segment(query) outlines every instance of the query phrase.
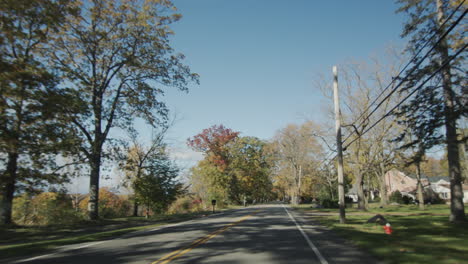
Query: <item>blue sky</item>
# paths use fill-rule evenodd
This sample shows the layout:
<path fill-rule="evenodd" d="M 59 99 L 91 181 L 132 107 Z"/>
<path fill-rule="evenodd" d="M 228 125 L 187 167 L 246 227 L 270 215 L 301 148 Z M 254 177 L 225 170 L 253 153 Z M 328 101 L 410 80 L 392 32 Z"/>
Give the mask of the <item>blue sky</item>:
<path fill-rule="evenodd" d="M 190 150 L 185 144 L 186 139 L 215 124 L 221 124 L 240 132 L 244 136 L 254 136 L 268 140 L 280 129 L 291 123 L 300 123 L 308 118 L 320 123 L 325 121 L 323 107 L 331 102 L 324 98 L 314 84 L 319 73 L 331 74 L 332 66 L 351 60 L 361 61 L 382 53 L 390 45 L 405 45 L 400 38 L 404 17 L 400 14 L 395 14 L 396 6 L 392 0 L 292 0 L 288 1 L 270 0 L 174 0 L 175 5 L 184 17 L 171 27 L 176 32 L 171 42 L 176 51 L 186 55 L 186 62 L 200 77 L 200 85 L 191 85 L 189 94 L 166 88 L 165 102 L 178 119 L 167 136 L 172 154 L 184 171 L 195 164 L 203 155 Z M 73 191 L 87 192 L 88 177 L 74 179 L 70 187 Z M 102 181 L 102 186 L 115 186 L 119 179 L 113 172 L 113 177 Z M 147 140 L 149 128 L 139 125 L 142 138 Z"/>
<path fill-rule="evenodd" d="M 189 94 L 169 89 L 164 99 L 172 111 L 177 113 L 179 120 L 169 133 L 177 158 L 190 160 L 200 158 L 197 154 L 190 155 L 185 145 L 186 139 L 215 124 L 223 124 L 245 135 L 268 139 L 278 130 L 290 123 L 300 123 L 306 117 L 319 122 L 324 121 L 322 107 L 328 103 L 313 83 L 319 73 L 331 73 L 332 66 L 350 59 L 364 60 L 373 55 L 381 53 L 390 45 L 403 45 L 400 34 L 404 19 L 401 14 L 395 14 L 396 4 L 389 0 L 352 0 L 331 1 L 295 0 L 290 1 L 266 0 L 197 0 L 175 0 L 175 4 L 183 18 L 171 27 L 175 32 L 172 42 L 173 48 L 187 56 L 186 61 L 193 71 L 200 74 L 200 85 L 191 85 Z"/>

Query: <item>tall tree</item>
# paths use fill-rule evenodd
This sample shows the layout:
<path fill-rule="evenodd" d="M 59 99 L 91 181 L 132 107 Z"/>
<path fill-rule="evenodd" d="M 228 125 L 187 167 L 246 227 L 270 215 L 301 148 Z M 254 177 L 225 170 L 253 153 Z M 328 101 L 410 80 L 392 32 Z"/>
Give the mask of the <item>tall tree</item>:
<path fill-rule="evenodd" d="M 166 123 L 168 110 L 160 97 L 164 94 L 162 88 L 170 86 L 186 92 L 189 81 L 198 81 L 198 76 L 190 72 L 189 68 L 182 64 L 183 55 L 175 54 L 169 42 L 169 38 L 173 33 L 170 28 L 170 24 L 180 19 L 181 15 L 176 13 L 173 4 L 168 0 L 92 0 L 77 4 L 81 11 L 81 15 L 77 17 L 70 17 L 62 31 L 54 35 L 54 53 L 49 57 L 62 73 L 67 85 L 71 85 L 86 103 L 87 113 L 73 116 L 71 122 L 78 129 L 84 143 L 79 147 L 87 157 L 90 170 L 90 197 L 88 205 L 89 219 L 98 219 L 98 194 L 101 165 L 105 156 L 104 148 L 108 140 L 111 128 L 130 129 L 134 118 L 142 118 L 155 127 Z"/>
<path fill-rule="evenodd" d="M 233 129 L 226 128 L 222 125 L 214 125 L 211 127 L 203 130 L 202 132 L 187 140 L 187 144 L 195 150 L 202 152 L 206 154 L 208 159 L 219 167 L 221 171 L 222 171 L 228 167 L 230 162 L 229 157 L 229 144 L 233 142 L 237 138 L 240 133 L 232 130 Z"/>
<path fill-rule="evenodd" d="M 268 155 L 266 152 L 266 143 L 259 139 L 254 137 L 238 137 L 230 147 L 229 150 L 231 158 L 230 171 L 231 180 L 230 193 L 231 199 L 239 203 L 247 199 L 255 201 L 263 201 L 271 198 L 272 183 L 269 177 L 270 165 L 268 162 Z"/>
<path fill-rule="evenodd" d="M 66 103 L 73 105 L 76 100 L 71 96 L 66 96 L 66 92 L 56 89 L 57 79 L 45 62 L 42 51 L 51 47 L 51 41 L 49 34 L 60 29 L 66 15 L 72 14 L 71 1 L 63 0 L 48 0 L 40 1 L 20 0 L 16 1 L 6 0 L 0 2 L 0 137 L 0 156 L 2 156 L 0 170 L 0 221 L 4 224 L 11 224 L 12 203 L 13 197 L 18 188 L 26 188 L 38 187 L 42 184 L 64 181 L 63 175 L 56 173 L 55 156 L 66 146 L 75 143 L 66 139 L 69 132 L 61 121 L 60 106 Z"/>
<path fill-rule="evenodd" d="M 459 12 L 447 20 L 447 14 L 452 14 L 460 2 L 443 0 L 432 1 L 428 0 L 399 0 L 398 2 L 401 6 L 398 12 L 404 12 L 408 14 L 409 18 L 404 27 L 402 37 L 410 37 L 409 45 L 407 50 L 419 59 L 418 51 L 426 42 L 430 43 L 429 47 L 435 46 L 434 50 L 430 52 L 426 63 L 422 64 L 418 69 L 408 72 L 407 83 L 402 92 L 410 92 L 421 81 L 432 75 L 437 69 L 441 68 L 441 70 L 430 83 L 421 88 L 409 102 L 400 109 L 402 114 L 408 118 L 414 120 L 414 129 L 424 129 L 430 132 L 432 139 L 443 139 L 447 146 L 451 192 L 451 212 L 449 220 L 453 222 L 461 222 L 466 221 L 463 200 L 463 194 L 461 180 L 462 179 L 457 136 L 457 122 L 462 116 L 466 117 L 468 113 L 466 106 L 467 98 L 466 87 L 468 87 L 466 80 L 466 72 L 464 68 L 465 58 L 462 52 L 452 63 L 448 63 L 449 56 L 453 55 L 461 49 L 466 47 L 466 39 L 462 33 L 464 26 L 460 25 L 449 33 L 448 29 L 456 19 L 462 19 L 466 14 L 466 5 L 462 4 Z M 443 137 L 441 127 L 445 127 L 445 134 Z"/>
<path fill-rule="evenodd" d="M 199 162 L 198 166 L 192 168 L 192 178 L 201 180 L 203 183 L 200 185 L 209 184 L 203 189 L 207 189 L 212 197 L 222 201 L 220 202 L 229 202 L 232 197 L 233 184 L 236 179 L 232 177 L 231 170 L 232 156 L 230 152 L 230 147 L 235 141 L 240 133 L 232 130 L 221 125 L 215 125 L 211 127 L 203 130 L 202 132 L 187 140 L 187 144 L 196 151 L 203 152 L 205 155 L 205 159 Z"/>
<path fill-rule="evenodd" d="M 319 144 L 315 135 L 319 130 L 315 124 L 309 121 L 301 125 L 297 125 L 291 124 L 276 133 L 272 143 L 277 162 L 276 163 L 276 177 L 285 178 L 284 180 L 275 179 L 276 184 L 281 182 L 290 186 L 283 186 L 290 190 L 291 203 L 296 204 L 300 203 L 301 192 L 304 180 L 304 176 L 310 176 L 310 175 L 306 168 L 312 168 L 310 165 L 314 163 L 317 164 L 319 159 L 323 153 L 322 146 Z"/>

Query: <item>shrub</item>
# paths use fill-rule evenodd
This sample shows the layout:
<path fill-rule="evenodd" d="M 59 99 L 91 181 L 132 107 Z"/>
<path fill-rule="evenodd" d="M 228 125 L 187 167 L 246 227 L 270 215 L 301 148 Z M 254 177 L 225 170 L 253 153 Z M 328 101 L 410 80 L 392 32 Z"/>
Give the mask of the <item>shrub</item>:
<path fill-rule="evenodd" d="M 389 198 L 390 203 L 391 202 L 395 202 L 401 204 L 405 203 L 404 202 L 402 194 L 398 190 L 392 193 L 391 194 Z"/>
<path fill-rule="evenodd" d="M 345 204 L 349 204 L 353 203 L 353 199 L 351 197 L 345 196 L 344 201 L 345 199 Z"/>
<path fill-rule="evenodd" d="M 83 215 L 75 210 L 74 210 L 70 199 L 65 193 L 45 192 L 34 196 L 24 194 L 14 199 L 13 204 L 13 219 L 16 223 L 24 225 L 54 225 L 73 224 L 83 220 Z"/>
<path fill-rule="evenodd" d="M 167 211 L 170 214 L 180 214 L 184 213 L 197 212 L 205 210 L 203 203 L 201 199 L 194 199 L 191 197 L 187 196 L 184 196 L 180 197 L 170 205 Z"/>
<path fill-rule="evenodd" d="M 337 200 L 326 199 L 322 199 L 320 202 L 320 204 L 321 204 L 323 208 L 339 208 L 339 205 Z"/>
<path fill-rule="evenodd" d="M 99 189 L 99 206 L 98 208 L 99 212 L 99 216 L 103 218 L 112 218 L 129 216 L 132 206 L 129 200 L 121 197 L 112 192 L 108 188 L 104 187 Z M 81 201 L 79 206 L 82 211 L 86 212 L 89 200 L 89 196 Z"/>
<path fill-rule="evenodd" d="M 414 203 L 414 199 L 408 196 L 403 196 L 402 199 L 404 204 L 409 205 L 407 204 Z"/>
<path fill-rule="evenodd" d="M 446 204 L 446 201 L 441 198 L 440 197 L 439 195 L 435 195 L 435 196 L 429 198 L 424 201 L 426 205 L 427 204 Z"/>

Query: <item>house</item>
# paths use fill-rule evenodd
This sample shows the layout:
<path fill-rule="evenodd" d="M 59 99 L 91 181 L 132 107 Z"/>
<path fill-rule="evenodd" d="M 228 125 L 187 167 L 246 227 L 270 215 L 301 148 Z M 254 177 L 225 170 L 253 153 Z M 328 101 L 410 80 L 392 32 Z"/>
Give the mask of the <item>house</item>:
<path fill-rule="evenodd" d="M 387 196 L 390 196 L 392 192 L 399 191 L 403 195 L 408 196 L 414 199 L 416 199 L 415 195 L 414 195 L 417 188 L 417 179 L 408 176 L 402 172 L 396 169 L 392 169 L 386 173 L 384 177 L 386 184 Z M 431 185 L 427 178 L 422 178 L 421 181 L 423 188 L 426 189 Z"/>
<path fill-rule="evenodd" d="M 431 182 L 431 186 L 430 186 L 433 191 L 439 195 L 439 197 L 445 200 L 449 201 L 451 197 L 450 188 L 450 184 L 449 179 L 448 177 L 444 177 L 435 182 Z M 468 203 L 468 185 L 463 184 L 462 187 L 464 195 L 463 197 L 463 201 L 464 203 Z"/>
<path fill-rule="evenodd" d="M 445 200 L 449 200 L 450 198 L 450 183 L 447 181 L 443 179 L 441 179 L 436 182 L 432 182 L 430 187 L 431 187 L 432 190 L 439 195 L 439 197 Z"/>
<path fill-rule="evenodd" d="M 392 169 L 385 174 L 384 178 L 386 183 L 387 197 L 389 197 L 393 192 L 398 191 L 403 195 L 410 197 L 416 200 L 417 184 L 417 179 L 406 175 L 402 172 L 396 169 Z M 448 177 L 423 177 L 421 180 L 422 186 L 424 190 L 425 196 L 433 197 L 437 196 L 446 201 L 450 201 L 450 183 Z M 357 188 L 354 184 L 351 189 L 347 192 L 346 196 L 353 199 L 354 203 L 358 201 L 357 192 Z M 464 203 L 468 203 L 468 185 L 462 185 L 464 194 L 463 201 Z M 371 190 L 370 195 L 373 200 L 373 196 L 379 192 Z M 364 186 L 366 192 L 368 187 Z"/>
<path fill-rule="evenodd" d="M 357 188 L 356 184 L 353 184 L 352 186 L 345 195 L 345 197 L 351 198 L 353 202 L 358 202 Z M 368 190 L 367 186 L 363 186 L 364 190 L 365 193 L 371 196 L 369 198 L 370 200 L 374 200 L 378 195 L 378 190 L 375 190 L 371 189 L 369 193 Z"/>

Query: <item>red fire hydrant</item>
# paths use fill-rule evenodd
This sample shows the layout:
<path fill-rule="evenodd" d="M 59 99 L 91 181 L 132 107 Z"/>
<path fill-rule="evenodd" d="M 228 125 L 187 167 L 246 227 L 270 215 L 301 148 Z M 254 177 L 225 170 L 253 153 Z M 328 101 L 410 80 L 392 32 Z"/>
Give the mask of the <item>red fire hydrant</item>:
<path fill-rule="evenodd" d="M 384 229 L 386 234 L 391 235 L 393 231 L 393 229 L 392 229 L 390 224 L 388 222 L 384 227 L 383 225 L 383 229 Z"/>

